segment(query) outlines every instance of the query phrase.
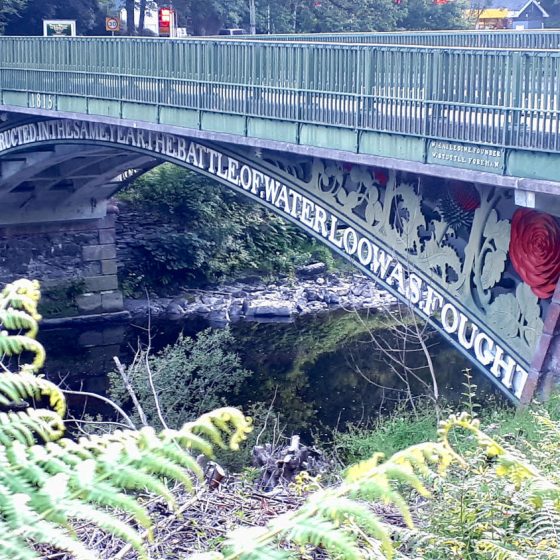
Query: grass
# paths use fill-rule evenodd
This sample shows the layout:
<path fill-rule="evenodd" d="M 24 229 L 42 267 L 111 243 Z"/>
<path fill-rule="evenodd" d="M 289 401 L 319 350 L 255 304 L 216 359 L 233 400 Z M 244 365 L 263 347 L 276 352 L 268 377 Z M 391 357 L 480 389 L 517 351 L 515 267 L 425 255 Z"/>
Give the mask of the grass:
<path fill-rule="evenodd" d="M 432 401 L 418 404 L 415 412 L 403 406 L 396 409 L 389 415 L 378 419 L 370 426 L 349 425 L 345 432 L 334 432 L 333 437 L 334 452 L 345 466 L 369 458 L 376 452 L 382 452 L 387 457 L 404 448 L 426 441 L 435 441 L 437 434 L 438 416 Z M 552 420 L 560 420 L 560 393 L 550 398 L 546 403 L 535 402 L 529 407 L 516 409 L 506 404 L 501 404 L 492 400 L 477 404 L 475 409 L 485 431 L 494 438 L 502 439 L 511 445 L 523 448 L 527 446 L 538 446 L 541 436 L 541 429 L 531 411 L 547 411 Z M 440 406 L 440 417 L 444 418 L 451 412 L 469 411 L 469 406 L 465 403 L 451 407 L 447 405 Z"/>

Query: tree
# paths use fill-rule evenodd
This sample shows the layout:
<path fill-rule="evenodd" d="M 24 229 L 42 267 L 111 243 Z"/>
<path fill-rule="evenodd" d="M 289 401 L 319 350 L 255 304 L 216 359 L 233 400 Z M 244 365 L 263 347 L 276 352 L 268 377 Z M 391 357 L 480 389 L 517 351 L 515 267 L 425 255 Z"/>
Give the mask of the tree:
<path fill-rule="evenodd" d="M 0 34 L 3 34 L 6 24 L 6 23 L 15 18 L 20 18 L 23 11 L 28 0 L 2 0 L 0 7 Z"/>
<path fill-rule="evenodd" d="M 433 0 L 408 0 L 406 3 L 406 9 L 402 17 L 398 21 L 398 26 L 403 29 L 414 30 L 464 29 L 468 27 L 469 23 L 465 15 L 466 4 L 462 1 L 453 0 L 445 3 L 434 3 Z"/>
<path fill-rule="evenodd" d="M 7 0 L 8 4 L 20 3 L 22 10 L 18 13 L 11 11 L 6 21 L 6 34 L 15 35 L 42 35 L 42 20 L 57 18 L 64 19 L 75 19 L 77 23 L 77 32 L 81 34 L 102 33 L 103 15 L 97 0 L 76 0 L 63 4 L 56 0 Z M 0 15 L 4 12 L 4 7 L 1 8 Z"/>

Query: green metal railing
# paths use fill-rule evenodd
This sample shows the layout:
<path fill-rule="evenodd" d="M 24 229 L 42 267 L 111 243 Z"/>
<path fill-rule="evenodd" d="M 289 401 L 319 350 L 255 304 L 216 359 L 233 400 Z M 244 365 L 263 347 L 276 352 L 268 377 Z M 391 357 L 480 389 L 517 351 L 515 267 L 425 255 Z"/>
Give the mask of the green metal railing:
<path fill-rule="evenodd" d="M 465 31 L 447 31 L 417 32 L 412 31 L 404 32 L 338 33 L 291 34 L 247 36 L 236 36 L 235 39 L 252 39 L 276 41 L 301 42 L 326 42 L 360 44 L 396 45 L 448 47 L 460 47 L 522 49 L 560 49 L 560 29 L 539 30 Z"/>
<path fill-rule="evenodd" d="M 370 130 L 471 143 L 560 152 L 560 52 L 540 50 L 503 50 L 463 48 L 384 46 L 282 41 L 180 40 L 140 38 L 85 38 L 0 37 L 0 92 L 15 91 L 143 103 L 150 105 L 314 124 L 365 131 Z"/>

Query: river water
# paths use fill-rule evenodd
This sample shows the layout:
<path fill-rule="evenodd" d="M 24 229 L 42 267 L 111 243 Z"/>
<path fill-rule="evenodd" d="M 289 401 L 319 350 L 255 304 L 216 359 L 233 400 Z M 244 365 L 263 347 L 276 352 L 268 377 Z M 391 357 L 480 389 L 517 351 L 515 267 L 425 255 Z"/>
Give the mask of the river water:
<path fill-rule="evenodd" d="M 386 413 L 400 401 L 427 393 L 428 389 L 421 380 L 431 384 L 424 356 L 417 346 L 409 345 L 405 356 L 399 349 L 403 342 L 388 326 L 395 323 L 392 319 L 377 313 L 362 314 L 337 312 L 296 318 L 293 322 L 238 322 L 230 326 L 243 365 L 252 372 L 230 404 L 246 407 L 252 403 L 263 402 L 268 405 L 274 400 L 274 409 L 280 413 L 287 430 L 297 432 L 336 427 L 341 430 L 349 423 L 366 422 Z M 119 356 L 123 363 L 129 363 L 139 342 L 146 339 L 146 325 L 108 323 L 76 328 L 42 328 L 39 338 L 48 351 L 45 372 L 51 380 L 98 394 L 105 394 L 107 387 L 107 372 L 114 370 L 113 356 Z M 430 348 L 440 392 L 448 399 L 457 401 L 464 390 L 464 369 L 470 367 L 468 362 L 437 334 L 426 334 L 425 339 Z M 166 321 L 150 325 L 152 348 L 156 351 L 175 341 L 180 333 L 192 336 L 209 325 L 199 319 L 179 322 Z M 70 402 L 76 413 L 85 410 L 94 413 L 99 410 L 98 403 L 71 398 Z M 404 356 L 407 364 L 419 379 L 400 377 L 402 368 L 394 367 Z M 475 382 L 481 391 L 492 392 L 491 384 L 473 372 Z"/>

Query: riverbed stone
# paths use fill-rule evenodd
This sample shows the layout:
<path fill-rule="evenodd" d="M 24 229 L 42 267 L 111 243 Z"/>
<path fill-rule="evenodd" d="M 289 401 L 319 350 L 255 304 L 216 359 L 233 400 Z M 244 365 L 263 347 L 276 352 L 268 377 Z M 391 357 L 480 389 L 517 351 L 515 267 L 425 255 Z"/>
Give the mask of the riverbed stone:
<path fill-rule="evenodd" d="M 294 313 L 295 307 L 292 302 L 273 300 L 260 299 L 258 300 L 254 300 L 248 303 L 246 314 L 249 317 L 253 316 L 256 317 L 289 317 Z"/>
<path fill-rule="evenodd" d="M 326 264 L 321 262 L 317 262 L 319 263 L 314 263 L 300 267 L 296 271 L 297 276 L 303 278 L 308 278 L 316 276 L 322 274 L 326 272 L 327 268 Z"/>
<path fill-rule="evenodd" d="M 166 308 L 166 314 L 173 315 L 177 315 L 181 316 L 185 314 L 185 309 L 182 301 L 172 300 L 174 301 L 170 302 Z"/>
<path fill-rule="evenodd" d="M 198 304 L 200 305 L 196 305 L 195 310 L 196 313 L 201 314 L 206 314 L 210 313 L 211 310 L 209 306 L 202 304 Z"/>

